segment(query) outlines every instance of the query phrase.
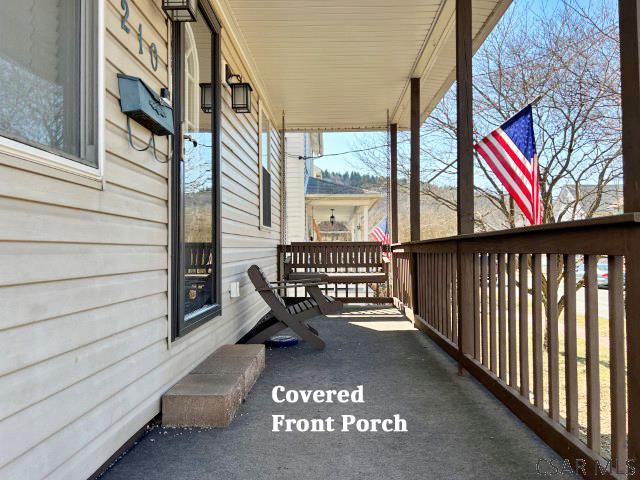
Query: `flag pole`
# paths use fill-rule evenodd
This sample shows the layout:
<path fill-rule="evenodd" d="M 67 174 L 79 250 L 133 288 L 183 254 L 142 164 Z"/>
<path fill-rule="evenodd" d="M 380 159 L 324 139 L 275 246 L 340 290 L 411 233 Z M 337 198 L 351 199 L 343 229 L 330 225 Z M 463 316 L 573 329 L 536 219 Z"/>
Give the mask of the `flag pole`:
<path fill-rule="evenodd" d="M 544 97 L 544 95 L 542 94 L 540 94 L 532 101 L 527 105 L 533 106 L 532 107 L 537 105 Z"/>

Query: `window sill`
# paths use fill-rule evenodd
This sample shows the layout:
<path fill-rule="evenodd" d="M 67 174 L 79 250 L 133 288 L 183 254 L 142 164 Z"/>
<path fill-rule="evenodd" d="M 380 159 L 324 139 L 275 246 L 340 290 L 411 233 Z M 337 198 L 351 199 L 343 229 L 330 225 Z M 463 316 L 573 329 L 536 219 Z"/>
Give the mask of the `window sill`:
<path fill-rule="evenodd" d="M 101 168 L 93 168 L 41 149 L 4 137 L 0 137 L 0 164 L 74 183 L 101 190 L 103 189 L 103 177 Z"/>
<path fill-rule="evenodd" d="M 182 343 L 190 338 L 190 334 L 196 331 L 201 327 L 208 323 L 215 318 L 222 315 L 222 306 L 218 304 L 213 305 L 202 314 L 191 320 L 189 325 L 185 327 L 181 330 L 180 335 L 176 336 L 169 344 L 169 349 Z"/>

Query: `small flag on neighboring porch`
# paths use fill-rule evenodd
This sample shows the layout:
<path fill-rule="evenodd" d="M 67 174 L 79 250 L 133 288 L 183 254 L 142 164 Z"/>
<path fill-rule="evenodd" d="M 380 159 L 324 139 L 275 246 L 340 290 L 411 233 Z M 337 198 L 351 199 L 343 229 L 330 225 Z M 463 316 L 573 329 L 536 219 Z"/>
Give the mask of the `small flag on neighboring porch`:
<path fill-rule="evenodd" d="M 385 217 L 371 230 L 370 235 L 376 240 L 380 242 L 384 245 L 390 245 L 391 241 L 390 236 L 388 232 L 388 227 L 387 218 Z"/>
<path fill-rule="evenodd" d="M 529 105 L 514 116 L 475 145 L 474 147 L 498 178 L 518 205 L 525 216 L 531 224 L 542 224 L 542 208 L 539 183 L 539 172 L 533 125 L 532 107 Z"/>

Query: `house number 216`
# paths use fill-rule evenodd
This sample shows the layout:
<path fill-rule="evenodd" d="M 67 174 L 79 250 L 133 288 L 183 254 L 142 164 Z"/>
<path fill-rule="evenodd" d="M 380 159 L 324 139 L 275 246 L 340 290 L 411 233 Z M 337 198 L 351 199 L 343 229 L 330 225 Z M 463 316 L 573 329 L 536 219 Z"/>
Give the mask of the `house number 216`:
<path fill-rule="evenodd" d="M 121 7 L 123 11 L 121 18 L 121 27 L 127 34 L 130 33 L 130 29 L 127 23 L 130 14 L 129 7 L 127 0 L 121 0 Z M 153 70 L 157 72 L 158 64 L 158 52 L 157 47 L 155 43 L 151 43 L 149 46 L 150 63 Z M 144 46 L 143 40 L 142 24 L 139 24 L 138 28 L 139 54 L 143 56 L 144 52 L 143 46 Z"/>

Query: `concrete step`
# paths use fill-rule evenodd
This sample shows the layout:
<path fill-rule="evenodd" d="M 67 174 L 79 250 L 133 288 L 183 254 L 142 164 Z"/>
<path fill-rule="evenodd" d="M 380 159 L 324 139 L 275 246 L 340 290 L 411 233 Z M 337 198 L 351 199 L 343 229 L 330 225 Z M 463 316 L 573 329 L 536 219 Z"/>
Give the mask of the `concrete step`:
<path fill-rule="evenodd" d="M 265 367 L 265 345 L 224 345 L 208 357 L 189 374 L 172 387 L 162 398 L 162 425 L 167 426 L 192 426 L 225 427 L 231 423 L 237 410 Z"/>

